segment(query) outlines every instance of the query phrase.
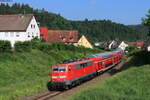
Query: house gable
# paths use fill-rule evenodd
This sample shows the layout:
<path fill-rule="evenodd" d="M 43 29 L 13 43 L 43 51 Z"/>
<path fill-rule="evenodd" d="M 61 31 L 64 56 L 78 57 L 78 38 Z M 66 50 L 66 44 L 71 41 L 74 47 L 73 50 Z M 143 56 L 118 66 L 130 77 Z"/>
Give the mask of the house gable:
<path fill-rule="evenodd" d="M 120 45 L 117 47 L 123 50 L 127 49 L 125 48 L 128 47 L 128 43 L 127 45 L 123 40 Z"/>
<path fill-rule="evenodd" d="M 40 38 L 40 31 L 37 23 L 34 16 L 33 17 L 30 22 L 27 28 L 26 33 L 26 37 L 25 35 L 26 40 L 31 40 L 33 38 Z"/>
<path fill-rule="evenodd" d="M 84 35 L 79 39 L 78 44 L 78 45 L 83 46 L 87 48 L 93 48 L 92 44 L 88 41 L 86 37 Z"/>

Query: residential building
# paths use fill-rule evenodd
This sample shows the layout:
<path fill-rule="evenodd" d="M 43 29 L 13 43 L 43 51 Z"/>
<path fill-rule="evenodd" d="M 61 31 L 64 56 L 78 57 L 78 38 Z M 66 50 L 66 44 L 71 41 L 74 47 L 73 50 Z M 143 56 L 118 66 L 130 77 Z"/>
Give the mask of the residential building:
<path fill-rule="evenodd" d="M 143 47 L 142 48 L 142 49 L 147 51 L 150 52 L 150 39 L 147 39 L 145 42 Z"/>
<path fill-rule="evenodd" d="M 112 49 L 112 47 L 115 41 L 114 40 L 109 44 L 108 48 L 111 49 Z"/>
<path fill-rule="evenodd" d="M 84 35 L 82 35 L 82 36 L 79 40 L 77 44 L 77 45 L 86 47 L 87 48 L 93 48 L 93 46 L 92 45 Z"/>
<path fill-rule="evenodd" d="M 100 46 L 102 44 L 99 42 L 95 42 L 94 45 L 96 46 Z"/>
<path fill-rule="evenodd" d="M 137 41 L 135 44 L 137 48 L 141 49 L 144 45 L 144 42 L 142 41 Z"/>
<path fill-rule="evenodd" d="M 127 47 L 129 46 L 126 42 L 122 41 L 118 47 L 118 48 L 123 50 L 123 52 L 126 48 Z"/>
<path fill-rule="evenodd" d="M 46 38 L 46 42 L 53 43 L 53 42 L 57 42 L 69 44 L 73 44 L 78 42 L 78 31 L 72 30 L 48 30 L 47 37 Z"/>
<path fill-rule="evenodd" d="M 0 40 L 6 40 L 10 41 L 12 47 L 14 47 L 15 42 L 20 41 L 29 41 L 33 39 L 34 38 L 40 38 L 40 31 L 34 16 L 33 14 L 28 14 L 22 15 L 24 14 L 19 14 L 17 15 L 0 15 Z"/>

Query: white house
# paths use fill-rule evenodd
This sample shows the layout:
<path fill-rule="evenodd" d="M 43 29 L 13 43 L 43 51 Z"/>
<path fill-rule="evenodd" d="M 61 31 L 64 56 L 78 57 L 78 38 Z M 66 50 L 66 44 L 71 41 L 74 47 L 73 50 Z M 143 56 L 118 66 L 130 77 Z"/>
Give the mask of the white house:
<path fill-rule="evenodd" d="M 122 41 L 120 45 L 119 44 L 118 48 L 123 50 L 123 52 L 126 48 L 126 47 L 130 46 L 123 41 Z"/>
<path fill-rule="evenodd" d="M 112 49 L 112 47 L 115 42 L 114 40 L 109 44 L 108 48 L 111 49 Z"/>
<path fill-rule="evenodd" d="M 150 52 L 150 44 L 147 48 L 147 51 Z"/>
<path fill-rule="evenodd" d="M 24 14 L 20 14 L 16 15 L 0 15 L 0 40 L 7 40 L 11 42 L 12 47 L 14 47 L 15 42 L 20 41 L 29 41 L 34 38 L 36 38 L 34 37 L 40 38 L 40 31 L 37 23 L 33 14 L 28 14 L 22 15 Z"/>

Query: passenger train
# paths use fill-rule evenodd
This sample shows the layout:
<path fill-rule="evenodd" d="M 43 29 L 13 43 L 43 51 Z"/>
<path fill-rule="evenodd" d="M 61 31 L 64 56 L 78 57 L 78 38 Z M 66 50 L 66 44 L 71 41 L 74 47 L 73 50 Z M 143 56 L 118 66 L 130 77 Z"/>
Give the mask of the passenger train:
<path fill-rule="evenodd" d="M 109 69 L 117 64 L 122 60 L 124 56 L 122 51 L 120 50 L 114 50 L 116 51 L 101 53 L 88 56 L 85 58 L 74 60 L 64 61 L 64 62 L 60 64 L 54 65 L 51 66 L 52 69 L 50 73 L 50 82 L 48 84 L 48 89 L 51 90 L 59 88 L 68 89 L 74 86 L 81 84 L 83 82 L 93 78 L 97 75 L 101 74 L 100 73 L 105 71 Z"/>

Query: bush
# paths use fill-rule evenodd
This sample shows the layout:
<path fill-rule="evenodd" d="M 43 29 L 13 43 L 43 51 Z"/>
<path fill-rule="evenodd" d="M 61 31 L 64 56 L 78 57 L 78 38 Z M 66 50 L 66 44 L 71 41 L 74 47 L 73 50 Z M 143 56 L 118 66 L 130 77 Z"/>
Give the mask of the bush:
<path fill-rule="evenodd" d="M 42 51 L 47 53 L 49 51 L 53 49 L 52 44 L 46 43 L 41 43 L 37 45 L 37 49 L 41 50 Z"/>
<path fill-rule="evenodd" d="M 44 52 L 48 52 L 47 53 L 51 51 L 52 50 L 56 51 L 60 51 L 63 50 L 61 51 L 65 50 L 66 52 L 66 50 L 74 52 L 79 52 L 83 53 L 88 52 L 94 52 L 92 53 L 96 52 L 94 53 L 103 52 L 99 49 L 93 49 L 87 48 L 80 46 L 77 47 L 73 45 L 70 45 L 62 43 L 40 43 L 37 45 L 35 46 L 40 50 Z"/>
<path fill-rule="evenodd" d="M 129 56 L 131 56 L 135 54 L 140 51 L 136 46 L 130 46 L 128 47 L 127 47 L 125 51 L 127 51 Z"/>
<path fill-rule="evenodd" d="M 16 42 L 15 45 L 15 51 L 18 52 L 30 52 L 32 48 L 31 42 L 30 41 L 26 41 L 24 42 Z"/>
<path fill-rule="evenodd" d="M 34 38 L 34 39 L 31 40 L 31 44 L 33 49 L 39 48 L 38 47 L 38 46 L 42 41 L 39 39 Z"/>
<path fill-rule="evenodd" d="M 136 52 L 138 53 L 134 54 L 136 58 L 138 61 L 138 63 L 143 64 L 150 64 L 150 52 L 144 51 L 139 51 L 141 52 Z"/>
<path fill-rule="evenodd" d="M 6 52 L 11 52 L 11 48 L 12 50 L 11 45 L 9 41 L 5 41 L 1 40 L 0 43 L 0 52 L 3 52 L 1 53 Z"/>

